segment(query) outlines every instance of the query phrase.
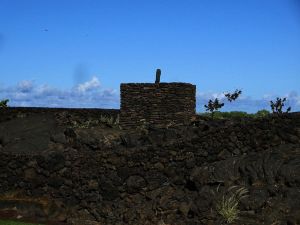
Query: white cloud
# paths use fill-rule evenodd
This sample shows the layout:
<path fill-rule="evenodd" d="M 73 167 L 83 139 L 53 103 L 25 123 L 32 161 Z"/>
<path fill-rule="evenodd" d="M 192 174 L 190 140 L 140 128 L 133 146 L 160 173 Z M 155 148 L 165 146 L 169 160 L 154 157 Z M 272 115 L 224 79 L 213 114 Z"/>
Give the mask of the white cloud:
<path fill-rule="evenodd" d="M 117 94 L 116 90 L 112 89 L 105 89 L 103 92 L 103 96 L 110 97 L 112 97 L 116 95 Z"/>
<path fill-rule="evenodd" d="M 6 87 L 0 84 L 0 100 L 5 99 L 10 99 L 8 106 L 24 106 L 47 107 L 85 108 L 120 108 L 120 94 L 114 89 L 101 87 L 100 82 L 97 77 L 93 77 L 90 81 L 84 82 L 69 89 L 60 89 L 52 87 L 46 84 L 40 85 L 35 84 L 31 81 L 21 81 L 17 85 L 10 87 Z M 251 113 L 257 112 L 258 110 L 265 109 L 271 111 L 270 104 L 270 100 L 276 100 L 276 97 L 287 97 L 287 100 L 284 109 L 291 105 L 293 113 L 295 111 L 300 111 L 300 97 L 296 91 L 292 91 L 283 96 L 278 96 L 267 93 L 257 100 L 243 93 L 236 101 L 228 102 L 223 92 L 216 92 L 210 91 L 208 92 L 196 92 L 196 112 L 205 112 L 204 104 L 207 104 L 210 99 L 218 98 L 221 102 L 225 104 L 221 109 L 221 111 L 243 111 Z"/>
<path fill-rule="evenodd" d="M 212 95 L 212 96 L 214 99 L 217 98 L 220 100 L 225 98 L 225 95 L 222 93 L 215 93 L 213 94 Z"/>
<path fill-rule="evenodd" d="M 262 98 L 262 99 L 266 100 L 270 100 L 273 99 L 271 94 L 264 94 Z"/>
<path fill-rule="evenodd" d="M 269 102 L 272 101 L 276 101 L 277 97 L 283 99 L 281 98 L 286 98 L 285 104 L 286 106 L 290 105 L 292 108 L 293 111 L 293 107 L 298 106 L 300 106 L 300 97 L 297 92 L 293 90 L 294 91 L 292 91 L 281 96 L 272 94 L 265 94 L 263 97 L 263 99 Z"/>
<path fill-rule="evenodd" d="M 97 77 L 93 76 L 91 80 L 78 85 L 77 88 L 78 91 L 80 92 L 84 92 L 89 91 L 93 89 L 95 89 L 99 87 L 100 87 L 100 83 Z"/>
<path fill-rule="evenodd" d="M 300 97 L 296 91 L 292 91 L 286 95 L 287 99 L 287 101 L 290 100 L 290 102 L 294 103 L 296 106 L 300 106 Z"/>
<path fill-rule="evenodd" d="M 34 85 L 33 86 L 33 81 L 26 80 L 22 80 L 24 81 L 19 82 L 17 86 L 17 89 L 18 91 L 26 93 L 31 91 L 32 90 Z"/>
<path fill-rule="evenodd" d="M 119 108 L 119 95 L 116 90 L 108 88 L 106 89 L 100 89 L 100 83 L 97 77 L 93 77 L 91 80 L 78 85 L 70 89 L 64 89 L 66 90 L 51 87 L 47 84 L 37 85 L 30 81 L 20 81 L 17 85 L 10 87 L 1 87 L 0 99 L 6 98 L 10 100 L 8 106 L 24 106 L 47 107 L 55 107 L 78 108 Z"/>
<path fill-rule="evenodd" d="M 196 93 L 196 97 L 204 99 L 207 99 L 207 101 L 210 99 L 214 100 L 216 98 L 220 99 L 218 100 L 225 99 L 225 95 L 223 93 L 219 93 L 210 91 L 208 92 L 202 92 Z"/>
<path fill-rule="evenodd" d="M 26 100 L 28 96 L 28 94 L 26 93 L 21 92 L 17 92 L 15 93 L 14 94 L 14 99 L 19 100 Z"/>

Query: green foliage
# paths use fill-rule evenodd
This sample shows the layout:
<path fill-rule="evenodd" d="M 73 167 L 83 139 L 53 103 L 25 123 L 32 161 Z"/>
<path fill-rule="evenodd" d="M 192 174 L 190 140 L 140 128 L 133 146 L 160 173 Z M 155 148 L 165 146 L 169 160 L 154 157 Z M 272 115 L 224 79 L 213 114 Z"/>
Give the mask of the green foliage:
<path fill-rule="evenodd" d="M 245 112 L 239 111 L 232 111 L 230 112 L 219 112 L 219 117 L 222 118 L 237 118 L 246 117 L 250 115 Z"/>
<path fill-rule="evenodd" d="M 284 113 L 283 111 L 282 113 L 282 109 L 284 105 L 284 103 L 286 100 L 286 98 L 284 98 L 282 99 L 277 97 L 275 104 L 273 101 L 270 101 L 270 103 L 273 114 L 277 114 L 280 115 Z M 288 107 L 286 113 L 288 113 L 291 109 L 291 107 Z"/>
<path fill-rule="evenodd" d="M 240 118 L 260 118 L 269 116 L 271 113 L 267 110 L 260 110 L 253 114 L 249 114 L 246 112 L 240 111 L 222 112 L 218 111 L 214 112 L 214 118 L 217 119 L 223 119 Z M 211 114 L 206 112 L 204 113 L 196 113 L 199 115 L 207 117 L 211 116 Z"/>
<path fill-rule="evenodd" d="M 4 99 L 6 100 L 1 100 L 0 103 L 0 108 L 4 108 L 8 107 L 7 104 L 9 101 L 8 99 Z"/>
<path fill-rule="evenodd" d="M 264 109 L 265 110 L 261 110 L 257 111 L 257 114 L 256 112 L 255 117 L 264 117 L 270 115 L 270 112 L 269 111 Z"/>

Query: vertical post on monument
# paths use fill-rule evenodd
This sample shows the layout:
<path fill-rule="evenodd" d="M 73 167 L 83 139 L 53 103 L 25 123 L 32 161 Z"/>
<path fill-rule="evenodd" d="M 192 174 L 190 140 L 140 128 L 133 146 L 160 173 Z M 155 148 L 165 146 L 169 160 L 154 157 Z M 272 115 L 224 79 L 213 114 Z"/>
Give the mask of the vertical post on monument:
<path fill-rule="evenodd" d="M 156 84 L 160 83 L 161 70 L 159 69 L 157 69 L 156 72 L 156 78 L 155 82 Z"/>

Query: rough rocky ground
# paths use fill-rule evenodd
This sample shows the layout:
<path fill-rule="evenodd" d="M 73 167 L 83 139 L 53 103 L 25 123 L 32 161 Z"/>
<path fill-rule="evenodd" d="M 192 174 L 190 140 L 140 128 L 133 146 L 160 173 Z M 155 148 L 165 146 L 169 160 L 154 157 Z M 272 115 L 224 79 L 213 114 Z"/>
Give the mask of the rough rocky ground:
<path fill-rule="evenodd" d="M 249 191 L 248 196 L 241 200 L 239 206 L 240 211 L 239 216 L 232 224 L 262 224 L 285 225 L 300 224 L 300 113 L 293 113 L 282 118 L 213 120 L 198 117 L 191 125 L 170 127 L 166 129 L 145 129 L 124 131 L 99 121 L 100 115 L 106 113 L 116 117 L 118 111 L 93 110 L 23 109 L 17 108 L 0 111 L 0 190 L 3 194 L 0 198 L 0 208 L 11 208 L 17 205 L 18 213 L 22 212 L 40 221 L 53 220 L 57 222 L 73 224 L 163 224 L 177 225 L 208 224 L 226 224 L 224 217 L 218 213 L 216 206 L 231 186 L 244 187 Z"/>

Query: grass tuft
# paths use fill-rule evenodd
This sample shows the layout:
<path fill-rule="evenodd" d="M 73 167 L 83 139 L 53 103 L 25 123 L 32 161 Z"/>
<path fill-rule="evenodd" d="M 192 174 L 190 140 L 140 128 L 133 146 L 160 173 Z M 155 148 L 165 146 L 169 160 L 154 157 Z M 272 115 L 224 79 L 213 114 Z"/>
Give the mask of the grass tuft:
<path fill-rule="evenodd" d="M 216 207 L 217 211 L 223 218 L 227 223 L 231 223 L 238 219 L 238 214 L 239 216 L 240 211 L 238 208 L 241 199 L 247 197 L 248 190 L 247 189 L 243 187 L 239 188 L 237 186 L 233 186 L 228 189 L 228 191 L 222 197 L 222 199 L 218 201 Z"/>

